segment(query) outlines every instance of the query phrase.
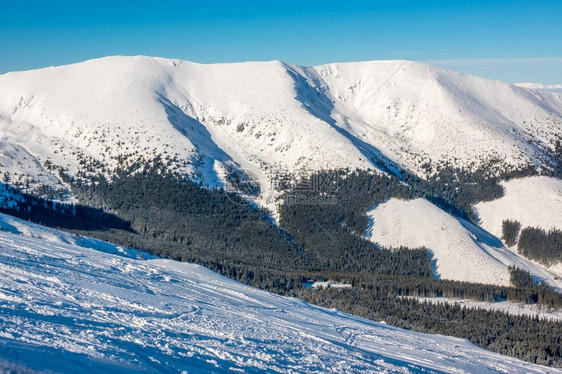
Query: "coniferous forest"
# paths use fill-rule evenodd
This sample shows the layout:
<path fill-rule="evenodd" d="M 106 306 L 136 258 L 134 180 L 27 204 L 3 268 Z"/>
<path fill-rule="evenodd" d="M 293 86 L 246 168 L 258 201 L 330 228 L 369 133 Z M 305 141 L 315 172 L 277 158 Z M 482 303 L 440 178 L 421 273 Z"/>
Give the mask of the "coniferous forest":
<path fill-rule="evenodd" d="M 547 266 L 550 266 L 562 262 L 562 231 L 556 229 L 552 229 L 547 231 L 537 227 L 526 227 L 521 230 L 521 225 L 518 221 L 512 220 L 504 220 L 502 224 L 502 239 L 509 247 L 517 245 L 518 252 L 525 257 L 535 260 Z"/>
<path fill-rule="evenodd" d="M 67 179 L 83 206 L 66 206 L 26 195 L 21 207 L 3 211 L 23 218 L 146 251 L 162 257 L 201 264 L 219 273 L 250 285 L 281 294 L 299 297 L 307 301 L 378 321 L 383 320 L 392 325 L 423 332 L 445 334 L 468 339 L 481 347 L 536 363 L 562 367 L 562 324 L 498 312 L 469 309 L 444 304 L 434 305 L 417 301 L 408 297 L 442 297 L 467 298 L 483 301 L 514 301 L 539 304 L 544 308 L 562 308 L 562 297 L 545 285 L 536 283 L 527 272 L 511 268 L 512 288 L 435 279 L 432 274 L 431 259 L 426 248 L 381 248 L 364 238 L 368 223 L 364 212 L 392 197 L 406 199 L 425 197 L 452 213 L 476 221 L 471 207 L 476 201 L 491 200 L 502 195 L 497 176 L 479 172 L 472 173 L 453 169 L 440 169 L 436 177 L 425 180 L 405 173 L 399 177 L 361 171 L 338 170 L 305 177 L 299 183 L 287 187 L 279 207 L 279 227 L 274 223 L 268 213 L 233 193 L 220 189 L 208 189 L 189 179 L 168 171 L 161 163 L 147 163 L 142 168 L 124 169 L 109 179 L 101 175 L 86 179 Z M 519 237 L 519 250 L 540 258 L 560 240 L 559 232 L 544 233 L 523 229 Z M 352 284 L 352 290 L 310 290 L 303 285 L 308 279 L 339 281 Z M 504 241 L 515 239 L 519 229 L 509 222 L 504 229 Z M 333 197 L 332 204 L 295 204 L 291 201 L 313 201 Z M 537 237 L 546 244 L 538 247 L 531 245 Z M 526 174 L 528 170 L 510 172 L 516 175 Z"/>
<path fill-rule="evenodd" d="M 513 246 L 517 243 L 517 239 L 521 228 L 520 222 L 513 220 L 504 220 L 502 223 L 502 239 L 507 246 Z"/>
<path fill-rule="evenodd" d="M 526 257 L 536 260 L 548 266 L 562 262 L 562 231 L 554 229 L 547 231 L 540 228 L 527 227 L 522 230 L 519 238 L 518 247 L 517 246 L 519 253 Z"/>

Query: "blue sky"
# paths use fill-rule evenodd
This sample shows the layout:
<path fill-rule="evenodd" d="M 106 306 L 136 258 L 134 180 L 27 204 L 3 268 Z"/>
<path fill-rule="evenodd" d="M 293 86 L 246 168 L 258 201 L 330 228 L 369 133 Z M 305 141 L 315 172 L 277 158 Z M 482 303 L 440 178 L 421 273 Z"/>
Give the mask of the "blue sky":
<path fill-rule="evenodd" d="M 525 81 L 553 84 L 562 83 L 562 1 L 376 1 L 235 1 L 91 1 L 38 1 L 0 0 L 0 73 L 69 63 L 110 55 L 149 55 L 183 59 L 205 63 L 277 59 L 301 65 L 313 65 L 334 62 L 386 59 L 409 59 L 423 61 L 459 71 L 510 82 Z"/>

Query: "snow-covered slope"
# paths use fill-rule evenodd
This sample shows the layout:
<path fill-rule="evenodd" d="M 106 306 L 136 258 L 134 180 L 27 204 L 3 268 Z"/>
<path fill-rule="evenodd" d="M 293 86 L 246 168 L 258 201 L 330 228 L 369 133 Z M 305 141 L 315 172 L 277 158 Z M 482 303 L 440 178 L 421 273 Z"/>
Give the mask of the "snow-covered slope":
<path fill-rule="evenodd" d="M 545 280 L 556 289 L 562 292 L 562 282 L 559 278 L 562 274 L 546 269 L 523 258 L 503 246 L 498 238 L 464 220 L 460 220 L 448 214 L 425 199 L 406 200 L 392 199 L 367 212 L 371 223 L 367 236 L 374 242 L 387 247 L 406 246 L 412 248 L 424 246 L 432 251 L 436 266 L 436 276 L 445 279 L 510 286 L 508 266 L 515 265 L 526 270 L 539 279 Z"/>
<path fill-rule="evenodd" d="M 24 182 L 26 174 L 33 177 L 31 187 L 41 183 L 64 188 L 53 165 L 67 168 L 71 174 L 86 169 L 91 158 L 110 168 L 120 165 L 125 157 L 151 159 L 160 154 L 171 166 L 213 185 L 224 183 L 225 168 L 246 168 L 262 185 L 262 204 L 272 193 L 271 184 L 277 172 L 343 168 L 396 168 L 396 164 L 421 172 L 420 164 L 430 160 L 435 164 L 448 161 L 457 166 L 483 163 L 494 156 L 512 165 L 538 161 L 537 156 L 562 129 L 562 95 L 526 89 L 406 61 L 381 61 L 324 65 L 316 67 L 299 67 L 278 61 L 204 65 L 182 61 L 140 56 L 136 57 L 109 57 L 66 66 L 0 75 L 0 146 L 4 151 L 0 156 L 0 173 L 12 182 Z"/>
<path fill-rule="evenodd" d="M 59 174 L 60 167 L 73 176 L 86 171 L 111 173 L 112 169 L 137 159 L 150 160 L 160 156 L 165 164 L 211 186 L 225 185 L 225 173 L 233 169 L 243 169 L 262 186 L 256 200 L 276 214 L 276 178 L 280 174 L 339 168 L 396 170 L 401 166 L 421 173 L 421 164 L 449 162 L 454 166 L 476 166 L 494 158 L 512 166 L 532 162 L 540 165 L 543 151 L 562 130 L 562 94 L 523 88 L 453 72 L 410 61 L 380 61 L 301 67 L 277 61 L 206 65 L 145 56 L 129 57 L 115 56 L 71 65 L 0 75 L 0 177 L 2 183 L 14 185 L 26 191 L 45 184 L 60 190 L 68 189 Z M 474 249 L 467 256 L 481 252 L 481 244 L 471 242 L 465 231 L 451 227 L 452 240 Z M 504 265 L 490 265 L 491 274 L 499 274 L 497 282 L 506 284 Z M 542 204 L 556 208 L 557 195 L 541 194 Z M 496 229 L 488 227 L 486 208 L 479 208 L 486 228 L 497 236 Z M 0 204 L 14 204 L 2 199 L 6 187 L 0 183 Z M 401 245 L 399 238 L 390 245 Z"/>
<path fill-rule="evenodd" d="M 496 200 L 477 204 L 475 208 L 481 222 L 481 226 L 494 235 L 501 238 L 502 234 L 502 222 L 508 219 L 520 221 L 522 228 L 529 227 L 539 227 L 547 231 L 554 228 L 562 231 L 562 180 L 538 176 L 511 180 L 501 183 L 504 188 L 504 196 Z"/>
<path fill-rule="evenodd" d="M 380 148 L 386 155 L 401 164 L 418 172 L 420 163 L 427 161 L 448 161 L 457 166 L 468 166 L 472 161 L 479 165 L 492 157 L 497 157 L 509 164 L 520 164 L 527 160 L 533 160 L 537 144 L 525 144 L 526 140 L 531 139 L 539 143 L 548 143 L 554 134 L 562 131 L 562 100 L 560 95 L 541 93 L 524 89 L 499 82 L 449 71 L 418 63 L 397 61 L 381 61 L 360 63 L 334 64 L 311 68 L 325 84 L 325 89 L 334 102 L 332 117 L 336 119 L 338 125 L 365 142 Z"/>
<path fill-rule="evenodd" d="M 122 157 L 152 159 L 158 155 L 171 160 L 172 165 L 212 185 L 220 184 L 225 165 L 252 170 L 265 188 L 271 184 L 265 174 L 273 169 L 292 170 L 310 168 L 355 166 L 365 168 L 369 163 L 347 138 L 337 134 L 323 147 L 317 146 L 330 136 L 331 126 L 308 111 L 296 97 L 315 90 L 308 86 L 297 86 L 288 66 L 280 62 L 206 65 L 147 57 L 111 57 L 67 66 L 3 75 L 0 79 L 0 128 L 3 133 L 1 147 L 22 150 L 6 156 L 11 162 L 0 161 L 6 165 L 17 164 L 10 171 L 12 178 L 25 172 L 16 166 L 32 162 L 37 168 L 29 173 L 39 182 L 45 182 L 47 160 L 74 173 L 81 169 L 80 160 L 91 158 L 111 167 L 120 166 Z"/>
<path fill-rule="evenodd" d="M 0 213 L 0 231 L 3 231 L 28 237 L 40 239 L 44 241 L 56 244 L 69 244 L 80 247 L 92 249 L 103 252 L 136 259 L 153 259 L 157 257 L 143 251 L 125 248 L 125 247 L 93 238 L 78 236 L 62 231 L 50 228 L 20 219 L 6 214 Z"/>
<path fill-rule="evenodd" d="M 493 201 L 479 203 L 474 207 L 480 219 L 480 225 L 498 238 L 502 238 L 502 224 L 504 220 L 517 220 L 521 225 L 521 229 L 529 227 L 537 227 L 547 231 L 553 229 L 562 230 L 562 180 L 554 178 L 536 176 L 501 182 L 505 192 L 503 197 Z M 551 266 L 546 269 L 558 274 L 558 279 L 562 278 L 562 262 Z M 517 252 L 516 245 L 510 250 Z M 562 282 L 558 281 L 561 287 Z"/>
<path fill-rule="evenodd" d="M 234 282 L 199 266 L 165 260 L 141 261 L 90 250 L 70 244 L 56 243 L 0 231 L 0 366 L 4 371 L 95 372 L 253 372 L 264 371 L 287 372 L 456 372 L 553 373 L 559 370 L 534 365 L 486 351 L 460 339 L 409 332 L 334 311 L 316 307 L 295 299 L 281 297 Z"/>
<path fill-rule="evenodd" d="M 557 92 L 562 93 L 562 84 L 547 85 L 539 83 L 519 82 L 521 83 L 514 83 L 515 86 L 526 88 L 530 89 L 547 91 L 552 92 Z"/>

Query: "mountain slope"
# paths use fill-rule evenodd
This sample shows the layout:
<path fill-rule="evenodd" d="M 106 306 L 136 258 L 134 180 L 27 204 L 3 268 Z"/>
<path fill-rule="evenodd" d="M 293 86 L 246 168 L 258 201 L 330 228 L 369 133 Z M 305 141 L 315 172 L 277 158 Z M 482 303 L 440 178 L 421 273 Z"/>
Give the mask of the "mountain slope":
<path fill-rule="evenodd" d="M 207 186 L 238 187 L 226 176 L 234 170 L 246 171 L 244 176 L 261 185 L 255 200 L 277 216 L 279 185 L 286 176 L 291 182 L 295 173 L 333 169 L 371 169 L 400 174 L 403 167 L 420 175 L 441 165 L 474 169 L 480 166 L 501 171 L 530 163 L 541 168 L 548 163 L 548 149 L 562 132 L 562 94 L 527 89 L 441 69 L 410 61 L 380 61 L 301 67 L 277 61 L 205 65 L 146 56 L 128 57 L 115 56 L 70 65 L 1 75 L 0 80 L 0 174 L 2 183 L 16 186 L 26 192 L 42 192 L 42 184 L 58 190 L 57 199 L 74 202 L 60 171 L 77 177 L 100 172 L 111 175 L 117 167 L 126 167 L 139 160 L 137 168 L 158 158 L 169 168 L 187 175 Z M 448 236 L 440 237 L 440 248 L 451 238 L 479 258 L 483 248 L 469 239 L 475 235 L 459 227 L 456 219 L 449 216 L 441 219 L 455 224 Z M 500 264 L 490 265 L 490 274 L 499 274 L 494 283 L 507 284 L 506 261 L 499 260 Z M 556 195 L 539 194 L 543 206 L 555 206 Z M 484 227 L 498 237 L 497 229 L 489 226 L 487 217 L 496 213 L 482 213 Z M 398 237 L 385 245 L 396 246 L 403 244 Z M 0 204 L 14 205 L 13 200 L 0 198 Z M 460 273 L 451 270 L 455 280 L 468 269 Z M 544 278 L 551 277 L 550 273 L 534 273 Z"/>
<path fill-rule="evenodd" d="M 384 153 L 400 164 L 417 171 L 420 163 L 430 160 L 434 163 L 450 161 L 454 166 L 470 166 L 471 162 L 481 164 L 496 156 L 508 164 L 516 165 L 533 160 L 536 154 L 540 154 L 540 145 L 549 144 L 553 134 L 561 133 L 562 96 L 527 90 L 500 82 L 483 79 L 412 62 L 393 61 L 360 63 L 334 64 L 311 68 L 325 83 L 330 96 L 334 101 L 333 117 L 338 119 L 338 125 L 371 144 L 379 146 Z M 531 144 L 524 143 L 531 139 Z"/>
<path fill-rule="evenodd" d="M 219 184 L 224 165 L 234 164 L 254 171 L 264 186 L 270 185 L 263 174 L 275 165 L 281 170 L 303 168 L 313 163 L 315 169 L 328 164 L 333 167 L 356 166 L 368 167 L 368 161 L 358 161 L 361 155 L 346 138 L 336 136 L 329 145 L 315 154 L 306 151 L 321 142 L 330 126 L 303 109 L 301 103 L 293 98 L 297 95 L 293 79 L 287 72 L 286 66 L 280 62 L 219 65 L 204 65 L 145 57 L 113 57 L 67 66 L 5 75 L 0 78 L 0 117 L 5 134 L 4 143 L 20 145 L 43 164 L 48 157 L 56 165 L 68 167 L 72 175 L 84 168 L 79 165 L 80 159 L 90 157 L 110 167 L 120 165 L 118 158 L 127 155 L 133 159 L 150 159 L 160 155 L 171 158 L 171 163 L 213 185 Z M 31 139 L 23 135 L 32 133 Z"/>
<path fill-rule="evenodd" d="M 548 270 L 521 257 L 503 246 L 498 238 L 464 220 L 455 218 L 424 199 L 404 201 L 392 199 L 368 212 L 371 224 L 367 234 L 370 240 L 384 246 L 405 246 L 413 248 L 423 246 L 431 250 L 436 265 L 435 271 L 437 276 L 444 279 L 510 286 L 509 266 L 515 266 L 527 270 L 535 277 L 545 281 L 558 290 L 562 290 L 562 283 L 559 279 L 562 273 Z"/>
<path fill-rule="evenodd" d="M 394 61 L 336 64 L 313 67 L 294 66 L 279 61 L 231 64 L 202 65 L 184 61 L 139 56 L 135 57 L 109 57 L 66 66 L 0 75 L 0 146 L 11 151 L 1 156 L 0 172 L 10 172 L 4 179 L 24 184 L 26 175 L 33 176 L 32 187 L 40 182 L 64 189 L 53 166 L 68 168 L 68 173 L 121 166 L 125 160 L 152 159 L 160 155 L 170 167 L 188 173 L 212 186 L 224 184 L 227 170 L 241 168 L 248 171 L 262 186 L 261 202 L 265 205 L 275 196 L 274 183 L 278 173 L 341 168 L 379 168 L 396 172 L 401 165 L 421 174 L 425 163 L 472 167 L 484 164 L 495 158 L 507 165 L 543 164 L 544 151 L 562 130 L 562 95 L 531 90 L 439 69 L 416 62 Z"/>
<path fill-rule="evenodd" d="M 295 299 L 281 297 L 240 284 L 217 275 L 199 266 L 165 260 L 141 261 L 107 254 L 63 243 L 51 243 L 38 239 L 0 232 L 0 346 L 0 366 L 8 370 L 72 372 L 79 370 L 117 372 L 150 371 L 167 372 L 242 371 L 315 372 L 370 371 L 401 372 L 477 372 L 544 373 L 557 371 L 486 351 L 460 339 L 409 332 L 334 311 L 312 306 Z"/>
<path fill-rule="evenodd" d="M 544 177 L 531 177 L 501 182 L 506 194 L 499 199 L 480 203 L 474 206 L 484 228 L 497 237 L 502 237 L 502 222 L 507 219 L 520 221 L 522 228 L 531 226 L 541 228 L 545 230 L 555 229 L 562 230 L 562 180 Z"/>

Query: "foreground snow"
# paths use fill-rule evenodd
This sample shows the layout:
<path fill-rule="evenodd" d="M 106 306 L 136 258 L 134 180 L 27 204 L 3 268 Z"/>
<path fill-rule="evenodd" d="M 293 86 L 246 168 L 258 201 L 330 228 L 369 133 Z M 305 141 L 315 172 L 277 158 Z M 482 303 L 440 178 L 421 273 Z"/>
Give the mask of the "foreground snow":
<path fill-rule="evenodd" d="M 0 213 L 0 231 L 3 231 L 43 240 L 48 242 L 62 244 L 69 244 L 85 248 L 93 249 L 98 251 L 136 259 L 155 259 L 156 257 L 146 252 L 127 248 L 115 244 L 92 238 L 78 236 L 68 233 L 23 220 L 6 214 Z"/>
<path fill-rule="evenodd" d="M 53 242 L 0 231 L 0 366 L 9 370 L 51 370 L 57 372 L 95 371 L 116 372 L 138 371 L 161 372 L 243 371 L 310 372 L 475 372 L 544 373 L 557 371 L 489 352 L 460 339 L 414 333 L 311 305 L 296 299 L 281 297 L 237 283 L 199 266 L 165 260 L 134 260 L 59 242 Z"/>
<path fill-rule="evenodd" d="M 514 265 L 528 271 L 538 279 L 546 281 L 557 290 L 562 291 L 562 283 L 560 274 L 523 258 L 504 246 L 498 238 L 464 220 L 456 218 L 424 199 L 408 200 L 391 199 L 367 213 L 371 223 L 367 235 L 369 239 L 383 246 L 390 247 L 406 246 L 412 248 L 424 246 L 432 251 L 435 262 L 435 273 L 440 278 L 452 280 L 494 284 L 510 286 L 509 266 Z"/>

